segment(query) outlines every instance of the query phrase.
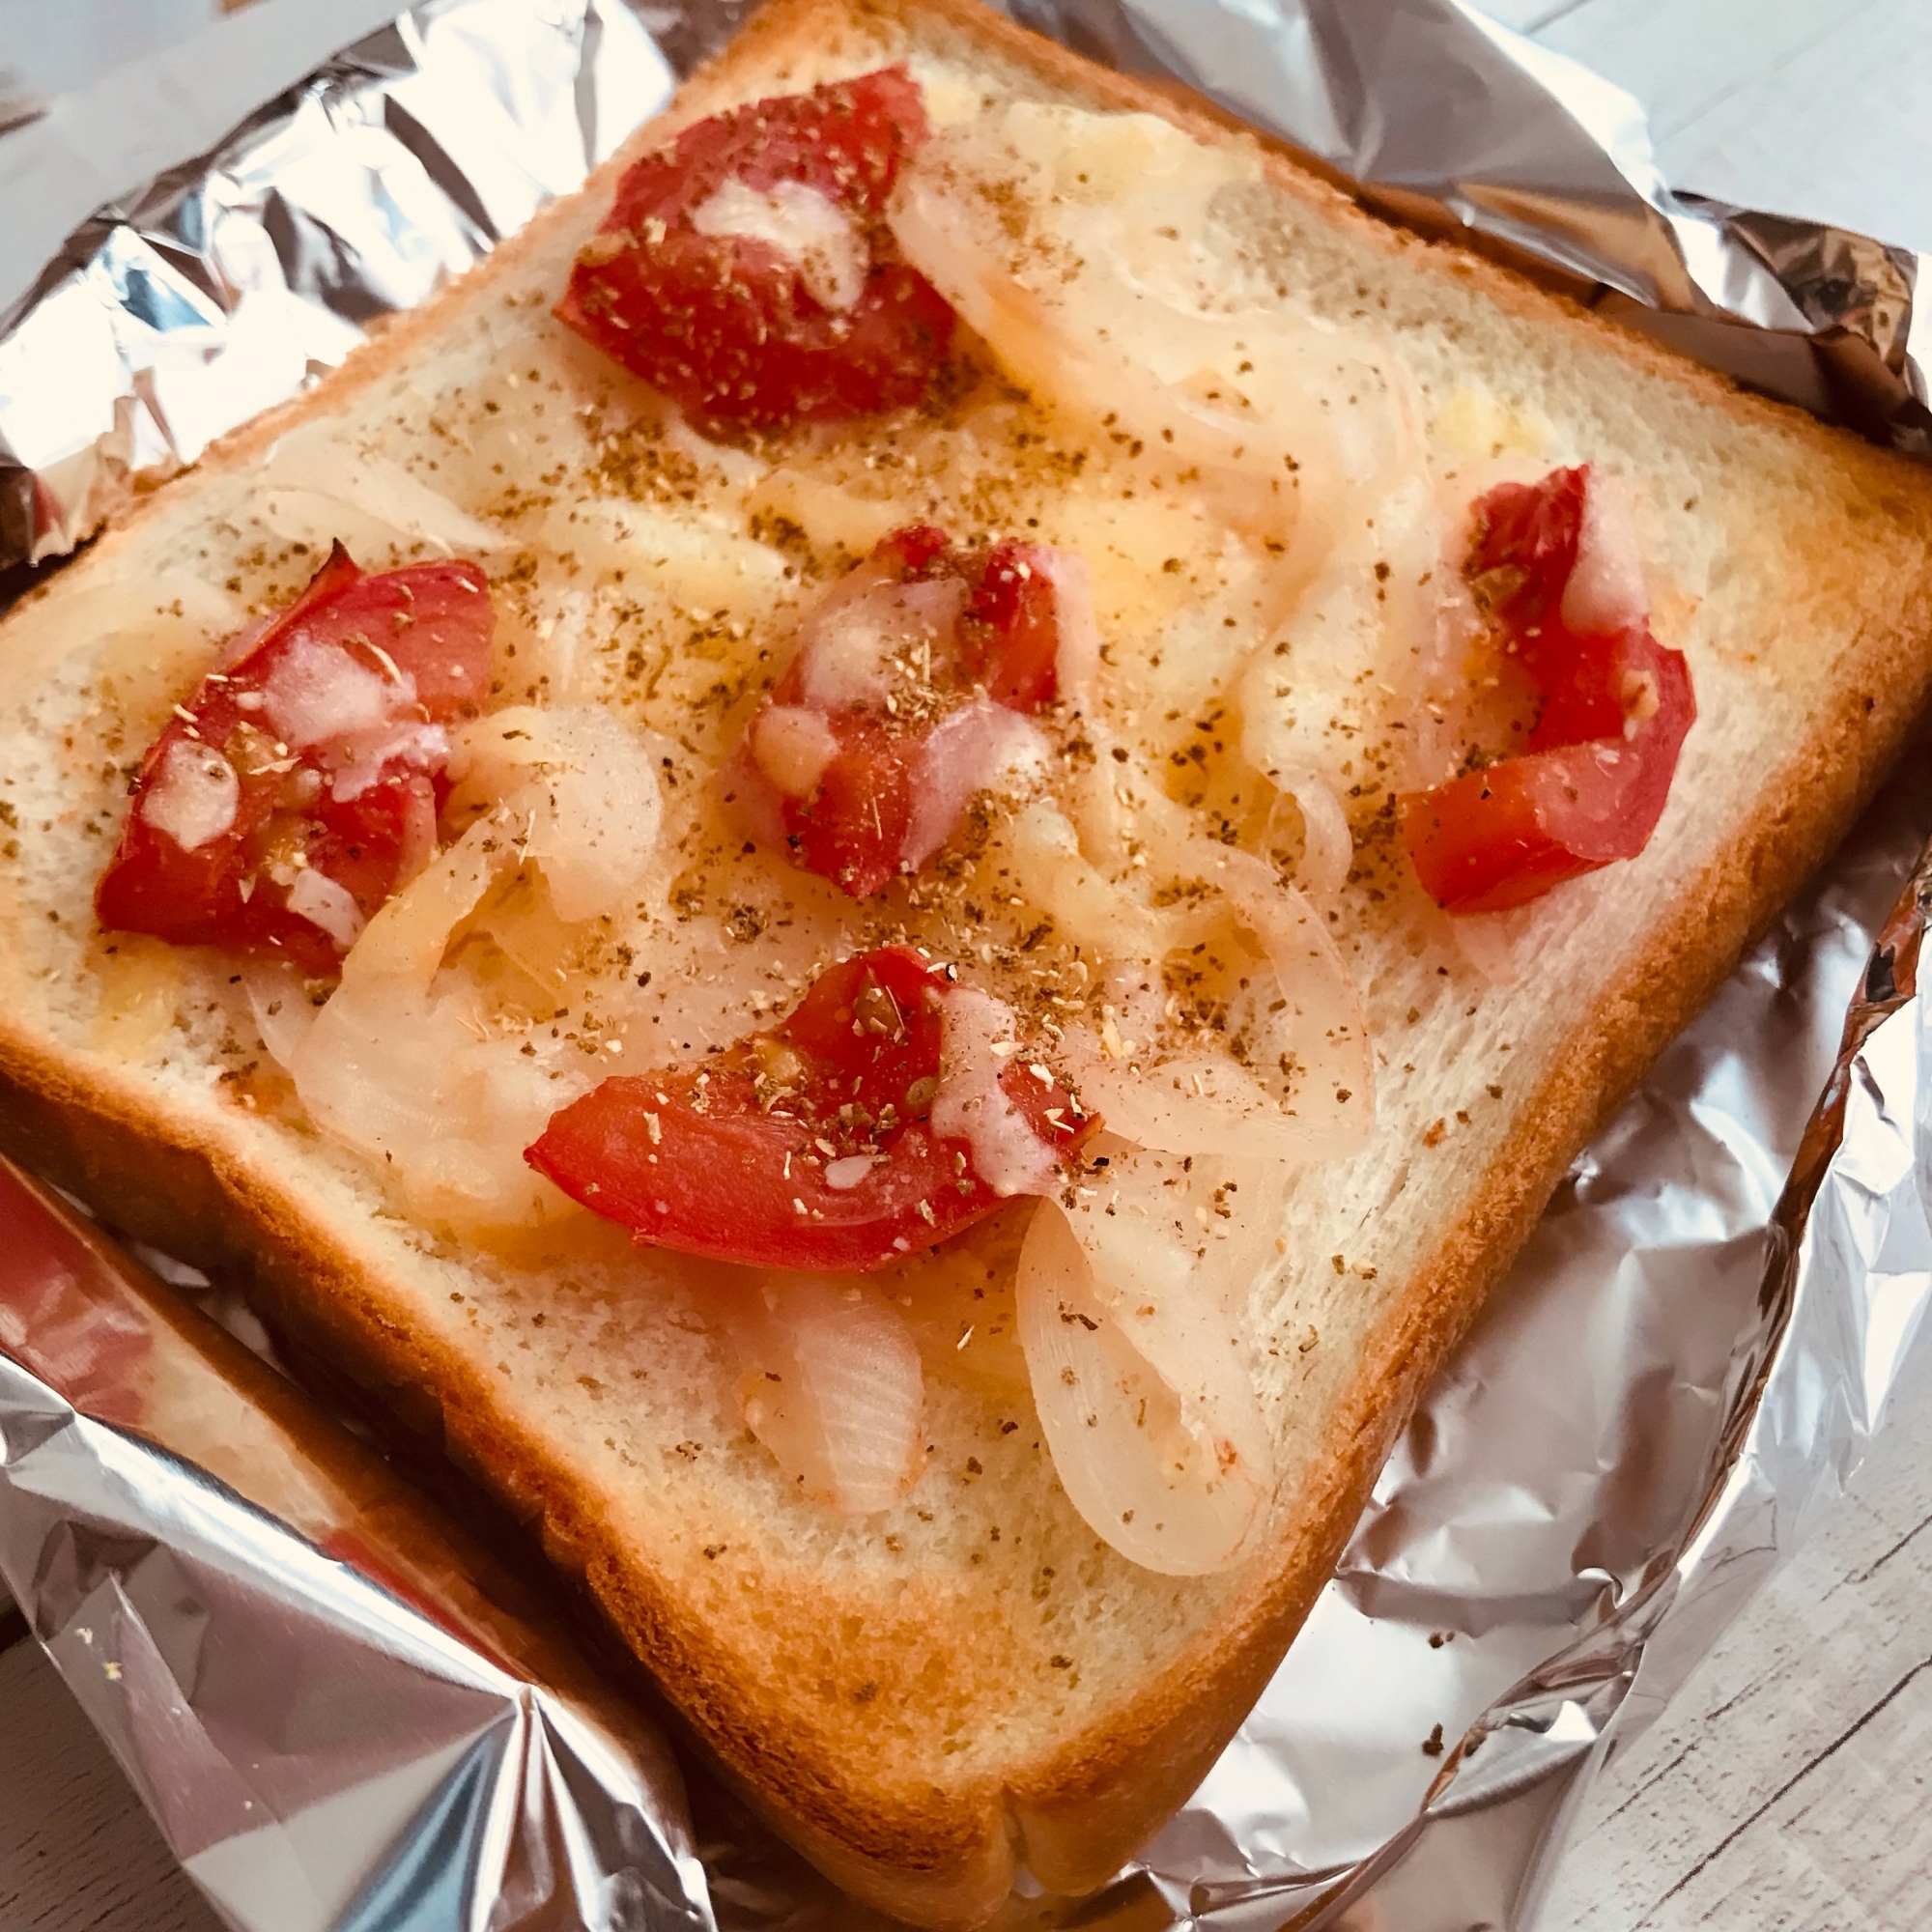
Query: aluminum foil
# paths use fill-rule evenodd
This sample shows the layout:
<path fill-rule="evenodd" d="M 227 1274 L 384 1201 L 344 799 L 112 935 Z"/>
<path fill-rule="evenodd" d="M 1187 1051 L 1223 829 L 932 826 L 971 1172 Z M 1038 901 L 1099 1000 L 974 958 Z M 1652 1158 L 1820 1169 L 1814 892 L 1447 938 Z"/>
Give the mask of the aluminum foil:
<path fill-rule="evenodd" d="M 1893 789 L 1573 1170 L 1513 1274 L 1416 1415 L 1315 1613 L 1223 1761 L 1143 1859 L 1090 1902 L 1015 1895 L 1009 1926 L 1434 1929 L 1525 1926 L 1593 1775 L 1653 1715 L 1856 1466 L 1932 1296 L 1932 1093 L 1915 968 L 1931 895 L 1932 771 Z M 663 59 L 619 0 L 440 0 L 341 56 L 206 156 L 137 191 L 83 228 L 0 333 L 0 562 L 57 554 L 137 481 L 190 461 L 213 435 L 314 377 L 384 313 L 413 302 L 575 180 L 749 11 L 732 0 L 694 0 L 648 14 Z M 157 1451 L 49 1360 L 0 1368 L 0 1564 L 192 1872 L 237 1925 L 286 1928 L 275 1860 L 310 1844 L 285 1798 L 275 1839 L 181 1830 L 162 1766 L 193 1765 L 242 1790 L 268 1754 L 320 1805 L 352 1805 L 368 1827 L 315 1925 L 538 1922 L 501 1820 L 543 1813 L 554 1835 L 545 1923 L 707 1923 L 674 1792 L 655 1810 L 561 1773 L 532 1781 L 545 1692 L 519 1689 L 485 1768 L 455 1718 L 440 1798 L 351 1776 L 267 1694 L 230 1697 L 213 1723 L 193 1705 L 103 1692 L 93 1639 L 111 1605 L 116 1646 L 201 1666 L 273 1629 L 287 1671 L 316 1667 L 357 1712 L 436 1655 L 435 1699 L 480 1696 L 445 1628 L 317 1558 L 315 1525 L 281 1526 L 198 1472 L 192 1436 Z M 1854 235 L 1725 207 L 1665 188 L 1630 98 L 1448 0 L 1022 0 L 1024 18 L 1120 67 L 1173 74 L 1300 148 L 1412 221 L 1464 230 L 1740 377 L 1919 455 L 1932 454 L 1914 255 Z M 721 1931 L 877 1925 L 695 1775 L 696 1835 Z M 357 1747 L 385 1767 L 393 1743 L 373 1717 Z M 654 1861 L 615 1854 L 656 1833 Z"/>
<path fill-rule="evenodd" d="M 210 154 L 188 159 L 91 216 L 0 324 L 0 567 L 62 555 L 93 532 L 127 494 L 190 465 L 216 437 L 320 378 L 387 316 L 416 305 L 606 158 L 668 97 L 670 70 L 624 0 L 443 0 L 404 14 L 246 119 Z"/>
<path fill-rule="evenodd" d="M 1932 771 L 1919 770 L 1887 793 L 1817 888 L 1791 907 L 1576 1165 L 1481 1321 L 1418 1409 L 1318 1607 L 1223 1761 L 1121 1889 L 1156 1889 L 1170 1914 L 1082 1918 L 1127 1932 L 1167 1924 L 1267 1932 L 1287 1924 L 1425 1932 L 1528 1926 L 1580 1799 L 1598 1770 L 1644 1726 L 1833 1497 L 1863 1454 L 1932 1295 L 1932 1005 L 1918 995 L 1919 943 L 1932 909 Z"/>
<path fill-rule="evenodd" d="M 75 1213 L 0 1160 L 0 1574 L 194 1881 L 230 1924 L 287 1932 L 512 1932 L 578 1925 L 623 1932 L 710 1932 L 713 1924 L 678 1771 L 664 1739 L 517 1603 L 520 1592 L 372 1456 L 248 1357 L 224 1332 L 123 1261 Z"/>

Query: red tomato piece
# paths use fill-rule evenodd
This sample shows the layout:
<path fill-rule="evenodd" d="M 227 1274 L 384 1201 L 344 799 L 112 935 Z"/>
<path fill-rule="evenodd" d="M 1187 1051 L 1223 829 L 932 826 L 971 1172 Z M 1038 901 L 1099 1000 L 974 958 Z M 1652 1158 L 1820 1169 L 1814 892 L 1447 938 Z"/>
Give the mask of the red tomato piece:
<path fill-rule="evenodd" d="M 917 731 L 893 736 L 882 721 L 854 708 L 829 717 L 825 723 L 837 747 L 807 800 L 784 799 L 781 806 L 786 850 L 800 867 L 837 882 L 854 898 L 869 897 L 898 874 L 901 855 L 911 835 L 918 758 L 925 733 Z M 733 765 L 734 781 L 754 785 L 760 781 L 757 769 Z"/>
<path fill-rule="evenodd" d="M 358 928 L 391 895 L 408 868 L 433 855 L 447 747 L 443 725 L 479 712 L 488 694 L 494 615 L 483 572 L 470 562 L 428 563 L 365 577 L 339 544 L 298 599 L 275 618 L 242 632 L 144 755 L 119 847 L 96 889 L 96 913 L 102 926 L 291 960 L 310 975 L 333 975 Z"/>
<path fill-rule="evenodd" d="M 945 1239 L 993 1212 L 1002 1198 L 976 1173 L 968 1141 L 935 1135 L 928 1122 L 939 1083 L 947 972 L 905 946 L 858 954 L 822 974 L 786 1020 L 694 1065 L 612 1078 L 555 1115 L 525 1157 L 574 1199 L 629 1228 L 638 1242 L 737 1264 L 804 1271 L 867 1272 Z M 1015 1060 L 1001 1076 L 1001 1090 L 1056 1157 L 1069 1159 L 1099 1126 L 1060 1084 L 1045 1085 Z"/>
<path fill-rule="evenodd" d="M 1424 888 L 1452 915 L 1504 910 L 1529 903 L 1557 885 L 1644 850 L 1662 813 L 1682 746 L 1697 712 L 1685 656 L 1659 644 L 1644 620 L 1605 635 L 1572 632 L 1560 616 L 1564 592 L 1577 562 L 1590 470 L 1583 467 L 1553 471 L 1535 486 L 1503 485 L 1481 499 L 1466 575 L 1484 583 L 1503 652 L 1526 672 L 1540 702 L 1523 752 L 1428 791 L 1403 795 L 1399 807 L 1405 838 Z"/>
<path fill-rule="evenodd" d="M 894 531 L 804 619 L 799 650 L 747 727 L 726 769 L 727 792 L 758 837 L 783 845 L 795 863 L 863 899 L 923 864 L 949 838 L 975 792 L 990 781 L 1024 732 L 1015 720 L 1051 704 L 1059 696 L 1060 587 L 1047 548 L 1008 539 L 981 553 L 954 548 L 944 530 L 923 524 Z"/>
<path fill-rule="evenodd" d="M 950 347 L 955 318 L 925 278 L 897 258 L 883 213 L 903 159 L 928 136 L 922 95 L 903 68 L 895 67 L 802 94 L 771 98 L 695 124 L 625 174 L 607 222 L 578 258 L 556 315 L 572 328 L 706 426 L 782 427 L 799 421 L 842 419 L 918 402 Z"/>
<path fill-rule="evenodd" d="M 1019 711 L 1035 710 L 1052 702 L 1057 695 L 1057 655 L 1058 649 L 1057 586 L 1045 564 L 1046 553 L 1042 547 L 1006 538 L 988 553 L 968 612 L 972 668 L 994 701 Z"/>
<path fill-rule="evenodd" d="M 1472 579 L 1492 579 L 1496 573 L 1508 573 L 1493 602 L 1518 637 L 1533 629 L 1560 606 L 1563 592 L 1577 561 L 1582 532 L 1588 466 L 1554 470 L 1534 485 L 1502 484 L 1490 492 L 1474 505 L 1471 547 L 1463 574 Z"/>
<path fill-rule="evenodd" d="M 930 525 L 905 525 L 882 537 L 871 554 L 870 562 L 889 566 L 901 579 L 924 578 L 941 566 L 951 547 L 950 539 L 943 527 Z"/>

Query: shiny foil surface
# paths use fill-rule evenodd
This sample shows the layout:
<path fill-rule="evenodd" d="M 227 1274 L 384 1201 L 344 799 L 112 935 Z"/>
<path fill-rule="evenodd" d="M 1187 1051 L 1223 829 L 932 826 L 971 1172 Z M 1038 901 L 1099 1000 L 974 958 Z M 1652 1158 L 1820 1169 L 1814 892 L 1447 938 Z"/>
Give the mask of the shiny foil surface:
<path fill-rule="evenodd" d="M 1658 1710 L 1857 1465 L 1932 1293 L 1932 1042 L 1916 973 L 1931 895 L 1932 772 L 1899 781 L 1573 1169 L 1516 1268 L 1415 1416 L 1318 1608 L 1220 1765 L 1142 1860 L 1086 1903 L 1015 1895 L 1006 1926 L 1427 1932 L 1526 1926 L 1591 1777 Z M 449 1613 L 326 1553 L 341 1524 L 256 1495 L 210 1455 L 195 1406 L 130 1411 L 79 1339 L 35 1357 L 9 1313 L 34 1292 L 10 1248 L 1 1278 L 0 1568 L 190 1872 L 239 1927 L 563 1925 L 856 1929 L 884 1922 L 843 1899 L 687 1765 L 693 1822 L 655 1735 L 613 1713 L 586 1718 L 572 1665 L 539 1645 L 521 1673 L 454 1640 Z M 83 228 L 0 332 L 0 563 L 51 556 L 82 538 L 135 482 L 191 462 L 211 439 L 334 363 L 378 317 L 412 304 L 583 176 L 748 10 L 723 1 L 634 14 L 619 0 L 440 0 L 339 56 L 205 156 L 132 193 Z M 1362 185 L 1366 198 L 1435 229 L 1463 228 L 1715 365 L 1918 455 L 1932 455 L 1914 255 L 1864 238 L 1672 193 L 1658 175 L 1634 101 L 1451 0 L 1024 0 L 1022 18 L 1118 67 L 1172 74 Z"/>
<path fill-rule="evenodd" d="M 92 533 L 132 489 L 189 466 L 215 438 L 313 383 L 391 314 L 413 307 L 583 178 L 667 99 L 673 80 L 663 57 L 625 0 L 443 0 L 407 12 L 243 121 L 217 148 L 138 186 L 84 222 L 12 312 L 0 315 L 0 567 L 61 555 Z"/>
<path fill-rule="evenodd" d="M 678 1767 L 657 1728 L 611 1691 L 497 1560 L 445 1522 L 381 1462 L 172 1291 L 135 1268 L 69 1207 L 0 1160 L 0 1574 L 187 1871 L 228 1923 L 269 1932 L 540 1932 L 576 1925 L 610 1932 L 713 1932 Z M 198 1278 L 174 1264 L 179 1288 Z"/>

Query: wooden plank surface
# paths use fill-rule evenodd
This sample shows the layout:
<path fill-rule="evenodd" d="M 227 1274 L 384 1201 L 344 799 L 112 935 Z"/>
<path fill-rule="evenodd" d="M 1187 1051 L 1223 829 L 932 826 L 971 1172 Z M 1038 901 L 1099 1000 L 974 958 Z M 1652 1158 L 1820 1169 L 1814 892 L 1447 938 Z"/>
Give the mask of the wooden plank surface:
<path fill-rule="evenodd" d="M 1719 1644 L 1661 1720 L 1605 1773 L 1542 1918 L 1547 1932 L 1919 1932 L 1932 1918 L 1932 1355 L 1922 1351 L 1888 1430 L 1842 1508 Z M 1620 82 L 1652 107 L 1659 156 L 1673 182 L 1742 202 L 1832 220 L 1932 251 L 1932 0 L 1495 0 L 1490 11 Z M 0 1929 L 17 1932 L 213 1932 L 218 1922 L 179 1871 L 38 1647 L 20 1642 L 0 1653 Z"/>
<path fill-rule="evenodd" d="M 219 1932 L 220 1920 L 179 1868 L 107 1751 L 39 1645 L 29 1639 L 0 1653 L 0 1926 L 7 1932 Z"/>

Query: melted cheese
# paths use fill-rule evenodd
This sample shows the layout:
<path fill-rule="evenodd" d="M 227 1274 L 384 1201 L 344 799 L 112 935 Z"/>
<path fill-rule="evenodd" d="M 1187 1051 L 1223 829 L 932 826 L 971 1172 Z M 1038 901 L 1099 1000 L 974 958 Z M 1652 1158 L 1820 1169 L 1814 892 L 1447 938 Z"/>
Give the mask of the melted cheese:
<path fill-rule="evenodd" d="M 193 851 L 226 833 L 236 821 L 240 796 L 239 778 L 225 756 L 212 746 L 178 740 L 167 748 L 160 769 L 142 795 L 139 816 L 186 851 Z"/>
<path fill-rule="evenodd" d="M 692 226 L 701 235 L 737 237 L 770 244 L 796 266 L 809 293 L 824 307 L 840 313 L 850 310 L 864 291 L 870 255 L 853 220 L 821 192 L 800 182 L 784 181 L 762 192 L 732 177 L 692 213 Z"/>

